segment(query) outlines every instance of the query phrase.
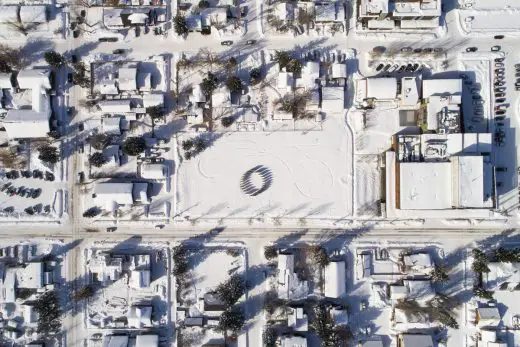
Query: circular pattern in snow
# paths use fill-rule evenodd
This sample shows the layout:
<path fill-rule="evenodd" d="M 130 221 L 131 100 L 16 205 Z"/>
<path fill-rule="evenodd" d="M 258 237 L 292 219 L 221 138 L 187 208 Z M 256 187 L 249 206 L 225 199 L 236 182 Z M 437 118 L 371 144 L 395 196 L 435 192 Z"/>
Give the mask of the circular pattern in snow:
<path fill-rule="evenodd" d="M 241 190 L 246 194 L 252 196 L 256 196 L 264 192 L 271 186 L 272 182 L 272 174 L 270 170 L 262 165 L 258 165 L 253 168 L 247 171 L 242 177 L 240 185 Z"/>

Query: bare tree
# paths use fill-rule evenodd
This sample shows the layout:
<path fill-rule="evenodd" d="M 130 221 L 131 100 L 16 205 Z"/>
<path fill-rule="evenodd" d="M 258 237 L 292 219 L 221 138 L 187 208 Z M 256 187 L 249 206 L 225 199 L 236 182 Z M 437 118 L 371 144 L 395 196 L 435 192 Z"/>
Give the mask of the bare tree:
<path fill-rule="evenodd" d="M 10 21 L 9 20 L 6 24 L 13 29 L 26 36 L 28 35 L 30 31 L 34 30 L 37 26 L 37 24 L 35 23 L 29 23 L 25 24 L 20 22 Z"/>

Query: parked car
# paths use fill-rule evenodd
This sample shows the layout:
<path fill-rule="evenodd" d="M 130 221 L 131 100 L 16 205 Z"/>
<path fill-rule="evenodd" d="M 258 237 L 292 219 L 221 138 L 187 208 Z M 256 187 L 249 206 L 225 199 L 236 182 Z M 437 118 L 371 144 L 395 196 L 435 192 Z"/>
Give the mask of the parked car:
<path fill-rule="evenodd" d="M 388 71 L 389 69 L 392 65 L 390 64 L 388 64 L 384 67 L 383 71 Z"/>
<path fill-rule="evenodd" d="M 495 34 L 494 39 L 504 39 L 504 35 L 496 35 Z"/>
<path fill-rule="evenodd" d="M 382 63 L 380 64 L 376 67 L 376 71 L 380 71 L 385 65 Z"/>
<path fill-rule="evenodd" d="M 494 82 L 494 86 L 498 86 L 501 87 L 505 85 L 505 82 L 502 80 L 498 81 L 496 81 Z"/>
<path fill-rule="evenodd" d="M 505 97 L 505 93 L 495 93 L 495 98 L 501 98 Z"/>
<path fill-rule="evenodd" d="M 499 51 L 501 50 L 501 46 L 497 45 L 491 47 L 491 51 L 495 51 L 493 52 Z"/>
<path fill-rule="evenodd" d="M 423 51 L 425 53 L 432 53 L 433 51 L 433 49 L 431 48 L 424 48 Z"/>
<path fill-rule="evenodd" d="M 389 72 L 394 72 L 398 69 L 399 65 L 398 64 L 394 64 L 388 71 Z"/>
<path fill-rule="evenodd" d="M 497 98 L 496 100 L 495 98 L 495 103 L 503 103 L 507 100 L 504 98 Z"/>
<path fill-rule="evenodd" d="M 518 81 L 516 82 L 515 83 L 515 87 L 519 87 L 520 86 L 520 82 Z"/>
<path fill-rule="evenodd" d="M 506 88 L 504 87 L 495 87 L 494 90 L 496 92 L 503 92 L 501 93 L 505 92 Z"/>
<path fill-rule="evenodd" d="M 479 94 L 473 94 L 472 97 L 473 100 L 479 100 L 481 99 L 481 95 Z"/>
<path fill-rule="evenodd" d="M 434 48 L 433 51 L 437 53 L 443 52 L 443 48 Z"/>
<path fill-rule="evenodd" d="M 500 63 L 504 62 L 505 58 L 503 57 L 499 57 L 501 58 L 495 58 L 494 61 Z"/>
<path fill-rule="evenodd" d="M 503 68 L 504 66 L 504 64 L 499 62 L 495 62 L 495 68 Z"/>
<path fill-rule="evenodd" d="M 507 172 L 507 167 L 505 167 L 497 166 L 499 167 L 495 167 L 495 171 L 500 172 Z"/>
<path fill-rule="evenodd" d="M 495 73 L 501 73 L 505 72 L 505 69 L 502 67 L 498 68 L 496 68 L 495 71 Z"/>
<path fill-rule="evenodd" d="M 401 49 L 401 52 L 406 53 L 410 53 L 414 50 L 410 47 L 405 47 Z"/>
<path fill-rule="evenodd" d="M 233 41 L 229 40 L 225 40 L 227 41 L 223 41 L 222 40 L 221 45 L 227 46 L 231 46 L 233 43 Z"/>
<path fill-rule="evenodd" d="M 68 73 L 67 78 L 68 82 L 72 84 L 73 82 L 73 75 L 72 73 Z"/>
<path fill-rule="evenodd" d="M 109 227 L 105 230 L 108 232 L 113 232 L 117 230 L 117 227 Z"/>
<path fill-rule="evenodd" d="M 420 64 L 417 63 L 413 64 L 412 71 L 412 72 L 416 71 L 419 67 L 419 65 Z"/>
<path fill-rule="evenodd" d="M 501 116 L 503 115 L 499 116 L 496 116 L 494 117 L 495 121 L 501 121 L 505 120 L 505 116 Z"/>
<path fill-rule="evenodd" d="M 505 115 L 506 111 L 506 110 L 501 109 L 499 110 L 495 110 L 495 114 L 498 115 Z"/>
<path fill-rule="evenodd" d="M 403 71 L 407 68 L 406 67 L 405 65 L 402 65 L 397 72 L 400 73 L 405 72 Z"/>
<path fill-rule="evenodd" d="M 247 42 L 246 40 L 246 45 L 252 45 L 256 43 L 256 40 L 248 40 Z"/>
<path fill-rule="evenodd" d="M 85 179 L 85 175 L 83 171 L 82 171 L 78 173 L 78 179 L 80 183 L 83 183 Z"/>
<path fill-rule="evenodd" d="M 125 49 L 116 49 L 111 53 L 116 54 L 121 54 L 125 53 Z"/>
<path fill-rule="evenodd" d="M 466 52 L 476 52 L 478 49 L 475 47 L 468 47 L 467 49 L 466 47 Z"/>

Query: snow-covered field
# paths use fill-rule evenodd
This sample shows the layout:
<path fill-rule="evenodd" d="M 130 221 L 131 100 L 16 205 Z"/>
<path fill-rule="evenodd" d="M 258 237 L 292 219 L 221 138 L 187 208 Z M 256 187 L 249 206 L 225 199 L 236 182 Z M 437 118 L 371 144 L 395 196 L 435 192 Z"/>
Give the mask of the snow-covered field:
<path fill-rule="evenodd" d="M 287 218 L 304 218 L 335 219 L 352 215 L 352 193 L 351 189 L 352 175 L 352 153 L 350 135 L 341 118 L 332 117 L 326 120 L 323 131 L 313 132 L 235 133 L 217 135 L 212 145 L 198 156 L 188 161 L 184 160 L 179 168 L 177 180 L 177 190 L 178 202 L 176 213 L 180 218 L 187 217 L 192 220 L 205 219 Z M 241 189 L 241 181 L 245 172 L 259 165 L 263 166 L 269 173 L 269 179 L 255 178 L 255 185 L 266 186 L 265 191 L 256 196 L 250 196 Z M 181 142 L 185 137 L 181 136 L 177 142 Z"/>

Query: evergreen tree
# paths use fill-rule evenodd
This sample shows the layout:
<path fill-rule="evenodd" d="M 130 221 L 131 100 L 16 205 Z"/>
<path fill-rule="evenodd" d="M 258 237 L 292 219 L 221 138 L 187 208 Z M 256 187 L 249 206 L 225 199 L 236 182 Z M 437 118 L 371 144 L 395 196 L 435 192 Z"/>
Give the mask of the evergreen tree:
<path fill-rule="evenodd" d="M 142 137 L 128 137 L 123 144 L 123 152 L 128 155 L 131 156 L 136 156 L 141 153 L 146 149 L 146 142 L 144 138 Z"/>
<path fill-rule="evenodd" d="M 228 308 L 235 304 L 246 291 L 246 284 L 244 279 L 242 275 L 238 274 L 234 274 L 226 281 L 218 285 L 215 290 L 216 294 L 224 303 Z"/>
<path fill-rule="evenodd" d="M 44 57 L 45 60 L 51 67 L 55 68 L 59 68 L 65 65 L 66 63 L 66 59 L 60 54 L 55 51 L 47 51 L 49 52 L 45 52 Z"/>
<path fill-rule="evenodd" d="M 92 154 L 91 154 L 89 158 L 89 164 L 95 167 L 102 167 L 105 163 L 106 165 L 107 161 L 103 153 L 101 152 L 96 152 Z"/>
<path fill-rule="evenodd" d="M 228 309 L 222 313 L 219 319 L 219 323 L 216 329 L 217 331 L 224 332 L 230 331 L 236 334 L 242 329 L 245 323 L 245 317 L 241 309 L 235 307 Z"/>
<path fill-rule="evenodd" d="M 185 17 L 181 15 L 178 15 L 174 17 L 174 29 L 176 33 L 180 36 L 182 36 L 188 34 L 189 30 L 187 23 L 186 17 Z"/>
<path fill-rule="evenodd" d="M 44 145 L 38 148 L 39 154 L 38 158 L 43 162 L 45 163 L 52 164 L 56 164 L 59 160 L 58 148 L 48 145 Z"/>

